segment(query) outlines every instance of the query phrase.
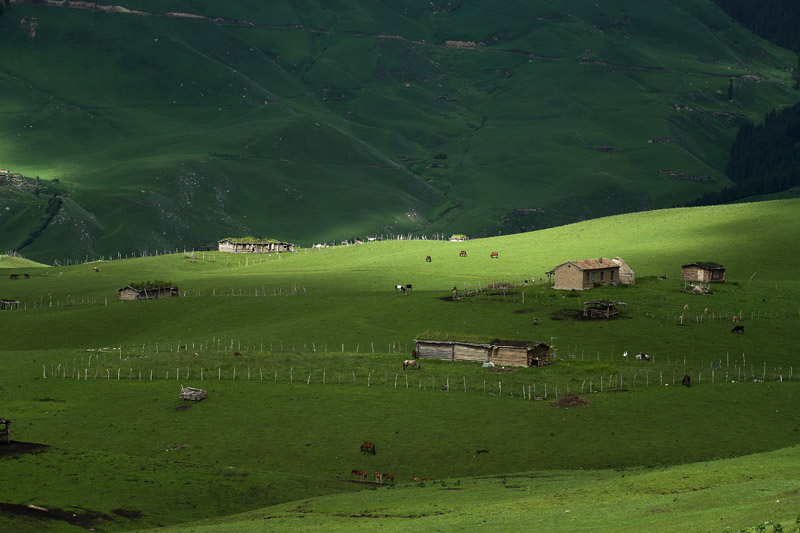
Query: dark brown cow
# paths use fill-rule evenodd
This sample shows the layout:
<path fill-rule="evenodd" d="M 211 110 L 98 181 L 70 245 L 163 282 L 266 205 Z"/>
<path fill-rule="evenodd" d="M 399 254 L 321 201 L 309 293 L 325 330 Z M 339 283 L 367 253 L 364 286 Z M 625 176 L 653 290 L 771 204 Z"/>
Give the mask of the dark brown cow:
<path fill-rule="evenodd" d="M 12 273 L 11 275 L 10 273 L 10 278 L 11 280 L 15 280 L 18 279 L 19 275 L 19 274 Z"/>
<path fill-rule="evenodd" d="M 492 252 L 490 257 L 494 259 L 495 258 L 499 258 L 499 256 L 498 252 Z"/>
<path fill-rule="evenodd" d="M 466 250 L 462 250 L 460 253 L 460 257 L 466 257 L 467 255 L 467 254 Z"/>
<path fill-rule="evenodd" d="M 682 382 L 682 385 L 689 387 L 691 386 L 691 377 L 688 375 L 684 375 Z"/>
<path fill-rule="evenodd" d="M 742 325 L 737 325 L 733 327 L 731 331 L 732 333 L 739 332 L 744 333 L 744 326 Z"/>
<path fill-rule="evenodd" d="M 431 262 L 432 260 L 431 256 L 426 256 L 426 262 Z"/>

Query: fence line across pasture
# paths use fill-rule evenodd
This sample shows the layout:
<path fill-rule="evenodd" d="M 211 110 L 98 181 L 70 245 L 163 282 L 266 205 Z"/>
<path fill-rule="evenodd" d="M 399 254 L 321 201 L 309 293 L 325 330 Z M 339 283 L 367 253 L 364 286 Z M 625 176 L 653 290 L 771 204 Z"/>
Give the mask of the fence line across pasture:
<path fill-rule="evenodd" d="M 737 365 L 723 373 L 721 369 L 702 369 L 686 374 L 673 369 L 672 372 L 628 367 L 616 373 L 600 374 L 593 372 L 582 378 L 568 378 L 542 382 L 528 376 L 506 379 L 505 393 L 502 379 L 462 375 L 462 380 L 457 380 L 457 372 L 440 374 L 412 374 L 408 372 L 367 371 L 336 372 L 336 380 L 328 379 L 328 368 L 304 369 L 295 377 L 295 366 L 267 372 L 266 382 L 328 386 L 350 386 L 351 376 L 353 387 L 365 386 L 369 388 L 380 387 L 399 388 L 449 392 L 478 393 L 490 396 L 520 397 L 529 400 L 547 400 L 549 396 L 555 398 L 574 392 L 579 394 L 629 391 L 643 388 L 681 385 L 684 376 L 689 376 L 698 385 L 705 383 L 717 384 L 772 381 L 778 383 L 791 382 L 793 378 L 793 366 L 784 380 L 783 367 L 773 367 L 771 377 L 764 361 L 760 377 L 756 374 L 755 365 L 750 365 L 750 378 L 746 367 Z M 42 380 L 56 379 L 82 381 L 95 380 L 141 382 L 163 381 L 190 382 L 201 385 L 209 381 L 252 381 L 265 382 L 264 367 L 250 365 L 236 366 L 231 368 L 198 366 L 146 368 L 130 365 L 126 368 L 95 364 L 91 369 L 91 354 L 88 363 L 79 366 L 75 356 L 71 370 L 68 362 L 51 365 L 48 373 L 47 364 L 42 364 Z"/>

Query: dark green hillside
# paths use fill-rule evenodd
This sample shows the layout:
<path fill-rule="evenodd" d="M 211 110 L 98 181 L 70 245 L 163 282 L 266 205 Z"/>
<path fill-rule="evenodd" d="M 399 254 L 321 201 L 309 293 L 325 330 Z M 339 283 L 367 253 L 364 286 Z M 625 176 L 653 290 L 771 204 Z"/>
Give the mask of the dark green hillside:
<path fill-rule="evenodd" d="M 1 216 L 0 249 L 14 249 L 32 232 L 37 235 L 22 251 L 31 258 L 80 257 L 209 244 L 224 235 L 280 236 L 301 244 L 373 233 L 439 232 L 484 235 L 544 227 L 602 215 L 680 204 L 730 185 L 724 174 L 735 133 L 741 124 L 794 102 L 792 74 L 797 57 L 750 34 L 711 3 L 699 0 L 647 2 L 574 2 L 566 10 L 560 2 L 396 2 L 389 4 L 358 1 L 286 3 L 186 1 L 131 1 L 118 8 L 114 2 L 101 2 L 95 10 L 14 0 L 0 17 L 0 88 L 5 103 L 0 118 L 0 167 L 25 175 L 61 181 L 62 209 L 37 233 L 48 203 L 0 185 L 0 201 L 12 208 Z"/>

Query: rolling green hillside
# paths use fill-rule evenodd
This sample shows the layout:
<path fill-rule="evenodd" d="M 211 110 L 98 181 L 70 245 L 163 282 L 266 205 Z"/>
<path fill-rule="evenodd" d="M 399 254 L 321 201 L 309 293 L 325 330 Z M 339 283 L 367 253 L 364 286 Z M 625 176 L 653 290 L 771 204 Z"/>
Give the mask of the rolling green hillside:
<path fill-rule="evenodd" d="M 12 440 L 30 447 L 0 447 L 0 520 L 16 531 L 159 530 L 168 526 L 221 530 L 370 529 L 476 529 L 485 523 L 508 530 L 527 530 L 532 522 L 548 530 L 737 530 L 771 520 L 789 526 L 798 514 L 795 467 L 800 428 L 795 399 L 800 392 L 800 361 L 797 356 L 800 286 L 793 251 L 798 245 L 798 198 L 769 202 L 619 215 L 536 232 L 453 243 L 437 241 L 390 241 L 269 255 L 190 252 L 48 268 L 0 267 L 0 297 L 20 300 L 20 310 L 0 311 L 0 418 L 12 419 Z M 541 368 L 485 368 L 476 363 L 421 360 L 421 370 L 401 370 L 417 336 L 425 334 L 544 341 L 554 345 L 554 364 Z M 595 288 L 588 292 L 556 291 L 538 278 L 565 260 L 621 255 L 637 274 L 636 285 Z M 691 294 L 680 279 L 680 264 L 698 260 L 726 264 L 728 283 L 712 285 L 712 295 Z M 115 299 L 120 286 L 162 279 L 180 288 L 179 298 L 120 302 Z M 625 302 L 625 312 L 618 320 L 583 321 L 577 317 L 586 300 L 601 298 Z M 351 475 L 354 469 L 394 474 L 397 489 L 363 482 Z M 177 398 L 181 385 L 207 389 L 208 399 L 194 404 Z M 551 403 L 577 392 L 589 405 L 555 408 Z M 376 455 L 363 454 L 358 447 L 366 440 L 376 444 Z M 408 295 L 394 290 L 397 283 L 413 285 Z M 745 333 L 731 333 L 735 314 Z M 683 375 L 692 376 L 692 388 L 680 387 Z M 632 358 L 641 351 L 652 356 L 648 363 Z M 30 275 L 11 280 L 8 272 Z"/>
<path fill-rule="evenodd" d="M 50 263 L 57 258 L 81 258 L 210 245 L 223 235 L 251 234 L 308 244 L 370 234 L 460 232 L 485 236 L 551 226 L 598 216 L 676 205 L 728 184 L 723 172 L 738 125 L 796 101 L 791 74 L 796 56 L 750 34 L 709 1 L 666 0 L 639 5 L 631 2 L 574 2 L 565 10 L 560 2 L 404 2 L 388 4 L 347 0 L 329 8 L 325 2 L 291 3 L 161 1 L 100 2 L 96 11 L 87 4 L 14 0 L 0 16 L 0 91 L 5 99 L 0 121 L 0 167 L 21 175 L 59 182 L 62 206 L 22 254 Z M 17 249 L 45 218 L 46 201 L 14 186 L 0 184 L 0 249 Z"/>

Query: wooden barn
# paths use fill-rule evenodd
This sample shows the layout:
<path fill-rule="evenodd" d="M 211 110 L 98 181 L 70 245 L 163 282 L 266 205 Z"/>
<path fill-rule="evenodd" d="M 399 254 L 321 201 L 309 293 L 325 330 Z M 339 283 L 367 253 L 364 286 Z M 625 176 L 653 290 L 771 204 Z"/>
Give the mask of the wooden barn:
<path fill-rule="evenodd" d="M 710 282 L 726 282 L 726 276 L 725 278 L 726 267 L 713 262 L 694 262 L 682 266 L 682 280 L 687 281 Z"/>
<path fill-rule="evenodd" d="M 162 298 L 178 297 L 180 295 L 178 287 L 167 285 L 145 284 L 133 285 L 128 286 L 118 289 L 118 298 L 120 301 L 143 300 Z"/>
<path fill-rule="evenodd" d="M 12 310 L 19 309 L 19 301 L 15 300 L 4 299 L 0 299 L 0 311 L 5 310 Z"/>
<path fill-rule="evenodd" d="M 505 366 L 533 367 L 538 367 L 550 364 L 550 345 L 542 342 L 535 344 L 523 341 L 510 341 L 498 340 L 493 343 L 491 353 L 491 362 L 496 365 Z"/>
<path fill-rule="evenodd" d="M 611 285 L 619 282 L 620 265 L 607 258 L 600 258 L 578 261 L 569 261 L 559 265 L 554 268 L 555 283 L 553 288 L 561 290 L 585 290 L 590 289 L 597 285 Z"/>
<path fill-rule="evenodd" d="M 237 253 L 270 253 L 295 252 L 295 244 L 274 240 L 276 239 L 264 239 L 244 238 L 240 239 L 226 238 L 218 242 L 218 248 L 220 252 Z"/>
<path fill-rule="evenodd" d="M 550 363 L 550 346 L 542 342 L 534 344 L 527 341 L 512 341 L 496 340 L 491 343 L 474 343 L 444 340 L 421 340 L 415 339 L 417 356 L 423 359 L 437 359 L 449 361 L 470 361 L 483 363 L 490 362 L 496 365 L 509 366 L 543 366 Z"/>

